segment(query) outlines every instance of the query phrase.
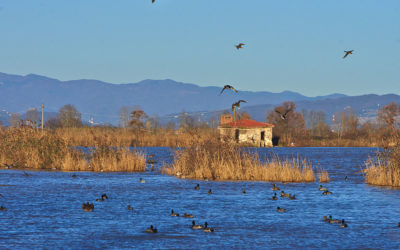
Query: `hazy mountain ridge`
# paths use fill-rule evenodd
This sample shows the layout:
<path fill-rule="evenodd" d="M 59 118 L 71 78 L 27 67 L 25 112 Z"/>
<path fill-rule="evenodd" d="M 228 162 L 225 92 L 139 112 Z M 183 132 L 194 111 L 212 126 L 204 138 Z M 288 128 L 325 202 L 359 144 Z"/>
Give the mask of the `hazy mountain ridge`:
<path fill-rule="evenodd" d="M 250 113 L 254 119 L 263 121 L 267 112 L 284 101 L 295 101 L 299 110 L 304 109 L 321 110 L 330 115 L 350 106 L 359 114 L 371 112 L 379 108 L 378 104 L 384 105 L 393 101 L 400 103 L 400 96 L 391 94 L 381 96 L 377 95 L 348 96 L 341 94 L 333 94 L 325 96 L 309 97 L 290 91 L 284 91 L 280 93 L 246 91 L 239 90 L 238 94 L 231 91 L 226 91 L 220 96 L 221 87 L 225 85 L 202 87 L 189 83 L 181 83 L 170 79 L 160 80 L 145 80 L 135 83 L 114 84 L 101 81 L 88 79 L 64 81 L 33 74 L 23 76 L 0 73 L 0 110 L 5 110 L 9 112 L 25 112 L 32 107 L 40 108 L 41 104 L 44 103 L 46 112 L 55 112 L 65 104 L 72 104 L 76 106 L 86 121 L 93 116 L 96 122 L 107 122 L 118 125 L 118 112 L 121 106 L 139 106 L 150 115 L 157 115 L 165 121 L 183 111 L 190 113 L 199 114 L 204 117 L 214 116 L 225 110 L 230 110 L 232 103 L 240 99 L 248 101 L 242 105 L 242 110 Z M 4 114 L 1 120 L 5 120 Z"/>

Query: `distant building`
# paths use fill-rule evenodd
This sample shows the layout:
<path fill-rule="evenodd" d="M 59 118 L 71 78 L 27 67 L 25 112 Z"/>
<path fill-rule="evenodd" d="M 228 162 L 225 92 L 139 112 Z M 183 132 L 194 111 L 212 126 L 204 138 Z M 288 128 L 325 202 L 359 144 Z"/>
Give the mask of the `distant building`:
<path fill-rule="evenodd" d="M 264 123 L 248 119 L 236 121 L 233 121 L 233 118 L 231 114 L 223 114 L 220 118 L 220 124 L 218 127 L 219 132 L 222 137 L 229 140 L 233 140 L 238 143 L 251 146 L 260 147 L 272 147 L 272 128 L 275 126 L 272 124 Z"/>

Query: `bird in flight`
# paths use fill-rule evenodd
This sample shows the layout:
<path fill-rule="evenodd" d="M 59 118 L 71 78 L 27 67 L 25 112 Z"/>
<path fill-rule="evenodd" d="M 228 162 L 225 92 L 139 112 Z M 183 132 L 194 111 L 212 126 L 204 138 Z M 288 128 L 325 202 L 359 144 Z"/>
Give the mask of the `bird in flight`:
<path fill-rule="evenodd" d="M 237 93 L 238 92 L 233 86 L 229 85 L 225 85 L 221 91 L 219 95 L 220 95 L 224 92 L 223 91 L 227 89 L 228 90 L 232 90 Z"/>
<path fill-rule="evenodd" d="M 240 103 L 243 102 L 243 103 L 247 103 L 248 102 L 244 100 L 240 100 L 232 104 L 232 111 L 234 111 L 235 107 L 239 107 L 238 108 L 240 107 Z"/>
<path fill-rule="evenodd" d="M 285 120 L 288 118 L 286 117 L 287 115 L 291 110 L 291 109 L 287 110 L 285 111 L 287 112 L 281 113 L 280 111 L 276 110 L 274 111 L 280 115 L 281 119 Z"/>
<path fill-rule="evenodd" d="M 238 49 L 241 49 L 243 45 L 246 45 L 243 43 L 238 43 L 240 44 L 234 46 Z"/>
<path fill-rule="evenodd" d="M 349 50 L 351 51 L 343 51 L 345 52 L 345 56 L 344 54 L 343 60 L 345 58 L 350 54 L 352 54 L 353 50 Z"/>

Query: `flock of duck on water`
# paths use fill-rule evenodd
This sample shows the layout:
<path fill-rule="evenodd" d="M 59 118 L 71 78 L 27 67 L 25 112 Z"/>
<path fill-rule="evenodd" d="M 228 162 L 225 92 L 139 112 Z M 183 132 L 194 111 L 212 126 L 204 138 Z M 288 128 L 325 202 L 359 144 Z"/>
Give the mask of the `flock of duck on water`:
<path fill-rule="evenodd" d="M 194 230 L 202 230 L 205 232 L 210 233 L 215 231 L 213 227 L 208 227 L 208 221 L 203 224 L 196 224 L 194 219 L 190 228 Z M 328 216 L 323 216 L 324 221 L 330 224 L 340 224 L 340 228 L 344 228 L 348 227 L 344 219 L 340 220 L 339 219 L 335 219 L 330 215 Z M 295 194 L 286 193 L 282 190 L 275 184 L 273 182 L 272 187 L 273 191 L 280 191 L 280 198 L 287 198 L 291 200 L 295 200 L 296 198 Z M 183 215 L 176 213 L 172 208 L 171 211 L 170 216 L 175 217 L 194 218 L 193 214 L 184 213 Z M 82 204 L 82 210 L 88 212 L 92 212 L 94 209 L 94 204 L 87 202 Z M 327 188 L 320 185 L 319 187 L 319 191 L 323 191 L 322 195 L 331 195 L 332 193 Z M 158 233 L 158 229 L 151 225 L 143 232 L 150 233 Z M 102 194 L 101 198 L 96 199 L 97 202 L 101 202 L 107 200 L 108 196 L 106 194 Z M 277 206 L 276 211 L 280 213 L 286 212 L 286 209 L 281 207 Z M 275 192 L 271 199 L 274 200 L 278 200 L 277 192 Z M 200 184 L 196 184 L 193 190 L 200 190 Z M 127 205 L 128 210 L 133 210 L 133 207 L 131 205 Z M 145 183 L 144 179 L 140 178 L 139 181 L 141 183 Z M 246 189 L 242 189 L 242 194 L 246 194 Z M 210 188 L 207 194 L 212 194 L 212 190 Z M 398 225 L 400 228 L 400 223 Z"/>

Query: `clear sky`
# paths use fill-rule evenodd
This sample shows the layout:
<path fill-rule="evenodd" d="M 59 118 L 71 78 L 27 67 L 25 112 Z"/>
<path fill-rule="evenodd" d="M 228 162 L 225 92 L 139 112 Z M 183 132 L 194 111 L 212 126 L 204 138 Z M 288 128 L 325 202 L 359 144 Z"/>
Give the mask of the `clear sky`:
<path fill-rule="evenodd" d="M 295 91 L 310 96 L 340 93 L 352 95 L 393 93 L 400 94 L 400 0 L 201 0 L 158 0 L 153 4 L 148 0 L 0 0 L 0 72 L 23 75 L 33 73 L 64 80 L 88 78 L 115 83 L 136 82 L 145 79 L 172 79 L 204 86 L 230 84 L 241 90 L 280 92 L 286 90 Z M 343 60 L 344 50 L 352 50 L 354 54 Z M 234 45 L 240 42 L 246 43 L 243 49 L 237 51 Z"/>

